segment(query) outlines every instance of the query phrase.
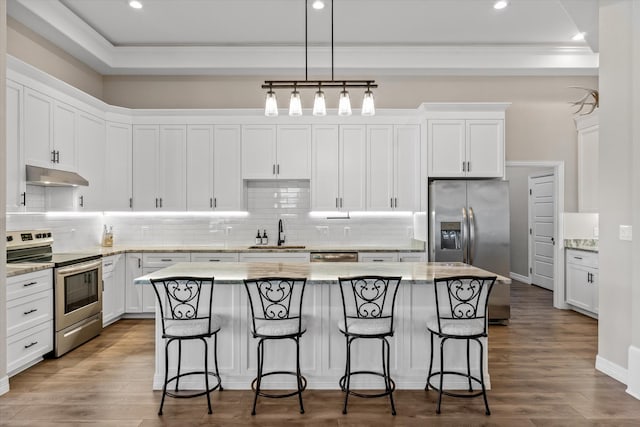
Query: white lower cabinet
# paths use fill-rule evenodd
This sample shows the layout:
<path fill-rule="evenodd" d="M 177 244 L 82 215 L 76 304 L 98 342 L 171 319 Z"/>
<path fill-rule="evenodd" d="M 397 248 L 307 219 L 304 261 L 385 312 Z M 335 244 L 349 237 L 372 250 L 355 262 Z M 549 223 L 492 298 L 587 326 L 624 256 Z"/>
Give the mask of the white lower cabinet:
<path fill-rule="evenodd" d="M 599 290 L 598 281 L 598 253 L 567 249 L 566 252 L 566 302 L 582 313 L 593 317 L 597 317 L 598 311 L 598 294 Z"/>
<path fill-rule="evenodd" d="M 403 262 L 425 262 L 426 260 L 426 253 L 424 252 L 399 252 L 398 255 L 398 261 Z"/>
<path fill-rule="evenodd" d="M 119 319 L 125 313 L 125 286 L 126 278 L 125 257 L 122 253 L 117 255 L 109 256 L 103 258 L 103 326 L 110 324 Z"/>
<path fill-rule="evenodd" d="M 142 253 L 127 253 L 125 257 L 125 273 L 126 277 L 125 288 L 125 312 L 128 314 L 138 314 L 143 313 L 143 299 L 149 300 L 154 295 L 152 287 L 134 285 L 133 282 L 134 279 L 143 275 L 142 258 Z"/>
<path fill-rule="evenodd" d="M 398 252 L 358 252 L 358 258 L 359 262 L 398 262 Z"/>
<path fill-rule="evenodd" d="M 293 263 L 298 262 L 302 263 L 310 261 L 310 252 L 288 252 L 284 253 L 280 252 L 267 252 L 263 253 L 239 253 L 239 262 L 270 262 Z"/>
<path fill-rule="evenodd" d="M 191 255 L 191 262 L 238 262 L 239 258 L 239 253 L 223 252 L 192 252 Z"/>
<path fill-rule="evenodd" d="M 53 279 L 51 269 L 40 271 L 7 278 L 7 374 L 11 376 L 31 366 L 41 360 L 44 355 L 53 350 Z"/>

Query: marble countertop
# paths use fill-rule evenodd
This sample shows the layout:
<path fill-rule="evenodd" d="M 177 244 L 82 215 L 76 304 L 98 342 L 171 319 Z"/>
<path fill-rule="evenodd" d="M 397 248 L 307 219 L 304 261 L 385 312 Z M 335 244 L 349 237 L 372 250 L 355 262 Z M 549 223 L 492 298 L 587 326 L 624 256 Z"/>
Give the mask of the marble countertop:
<path fill-rule="evenodd" d="M 309 284 L 336 284 L 338 277 L 362 275 L 401 276 L 404 283 L 421 284 L 433 283 L 434 278 L 458 275 L 468 275 L 491 276 L 496 274 L 478 268 L 461 263 L 392 262 L 382 263 L 364 263 L 360 262 L 348 263 L 265 263 L 225 262 L 217 263 L 195 262 L 186 262 L 175 264 L 147 275 L 134 279 L 134 284 L 145 285 L 151 284 L 150 280 L 172 276 L 190 276 L 213 277 L 217 283 L 234 284 L 242 284 L 244 278 L 254 278 L 272 276 L 302 278 L 306 277 Z M 497 283 L 511 284 L 511 279 L 503 276 L 498 276 Z"/>
<path fill-rule="evenodd" d="M 565 249 L 574 249 L 587 251 L 594 252 L 598 252 L 598 239 L 565 239 L 564 242 Z"/>
<path fill-rule="evenodd" d="M 6 264 L 6 277 L 11 277 L 47 269 L 55 267 L 53 263 L 23 263 L 19 264 Z"/>

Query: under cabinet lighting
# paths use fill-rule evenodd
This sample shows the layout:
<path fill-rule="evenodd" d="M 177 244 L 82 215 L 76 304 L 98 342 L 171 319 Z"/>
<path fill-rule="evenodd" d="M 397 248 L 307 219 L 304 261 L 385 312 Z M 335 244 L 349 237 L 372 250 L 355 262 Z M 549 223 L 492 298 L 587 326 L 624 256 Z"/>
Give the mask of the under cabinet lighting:
<path fill-rule="evenodd" d="M 324 9 L 325 5 L 324 1 L 320 0 L 314 0 L 312 4 L 313 9 L 318 10 Z"/>
<path fill-rule="evenodd" d="M 130 0 L 129 2 L 129 6 L 135 9 L 142 9 L 143 6 L 141 2 L 137 0 Z"/>

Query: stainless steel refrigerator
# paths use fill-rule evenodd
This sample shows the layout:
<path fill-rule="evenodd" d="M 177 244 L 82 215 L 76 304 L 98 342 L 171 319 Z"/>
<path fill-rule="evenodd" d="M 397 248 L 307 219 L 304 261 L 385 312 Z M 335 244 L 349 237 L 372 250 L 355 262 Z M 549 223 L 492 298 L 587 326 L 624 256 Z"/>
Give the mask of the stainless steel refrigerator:
<path fill-rule="evenodd" d="M 499 180 L 434 180 L 429 183 L 429 261 L 456 262 L 464 262 L 506 277 L 510 275 L 510 227 L 508 182 Z M 490 296 L 489 315 L 490 321 L 506 323 L 510 317 L 510 286 L 496 283 Z"/>

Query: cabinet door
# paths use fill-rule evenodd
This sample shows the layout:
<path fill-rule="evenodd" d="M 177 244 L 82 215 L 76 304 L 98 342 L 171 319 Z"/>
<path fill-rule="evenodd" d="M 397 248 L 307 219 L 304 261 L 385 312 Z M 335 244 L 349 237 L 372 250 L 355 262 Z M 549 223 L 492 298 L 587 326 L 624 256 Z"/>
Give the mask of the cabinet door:
<path fill-rule="evenodd" d="M 53 167 L 53 115 L 54 103 L 53 99 L 29 88 L 25 88 L 24 93 L 24 143 L 25 164 L 46 167 Z"/>
<path fill-rule="evenodd" d="M 213 195 L 214 199 L 213 204 L 214 209 L 228 211 L 239 210 L 243 210 L 243 190 L 241 161 L 241 130 L 239 125 L 221 125 L 214 128 L 213 171 Z"/>
<path fill-rule="evenodd" d="M 104 190 L 103 194 L 104 204 L 104 209 L 110 211 L 126 211 L 132 209 L 132 128 L 130 124 L 112 123 L 106 123 L 106 130 L 105 173 Z"/>
<path fill-rule="evenodd" d="M 186 126 L 182 125 L 176 126 L 160 126 L 160 132 L 158 182 L 159 195 L 160 199 L 159 207 L 164 210 L 169 211 L 182 211 L 186 210 Z"/>
<path fill-rule="evenodd" d="M 212 167 L 213 162 L 214 136 L 214 130 L 212 125 L 192 125 L 187 128 L 187 158 L 186 175 L 187 209 L 190 211 L 206 211 L 213 208 L 213 177 L 214 171 Z"/>
<path fill-rule="evenodd" d="M 278 179 L 310 179 L 311 175 L 311 127 L 308 125 L 281 125 L 277 127 L 277 156 L 276 171 Z"/>
<path fill-rule="evenodd" d="M 139 313 L 143 312 L 143 289 L 144 285 L 134 285 L 133 280 L 138 277 L 142 276 L 142 254 L 138 253 L 127 253 L 125 257 L 125 309 L 126 313 Z"/>
<path fill-rule="evenodd" d="M 403 126 L 396 126 L 394 130 L 395 135 L 394 158 L 394 208 L 398 210 L 409 211 L 414 211 L 418 210 L 420 202 L 420 129 L 419 125 L 405 125 Z"/>
<path fill-rule="evenodd" d="M 113 272 L 114 262 L 113 257 L 103 258 L 103 275 L 102 277 L 103 283 L 102 306 L 103 326 L 108 324 L 116 317 L 115 312 L 115 299 L 116 293 Z"/>
<path fill-rule="evenodd" d="M 276 129 L 275 125 L 246 125 L 242 127 L 242 175 L 243 179 L 276 179 Z"/>
<path fill-rule="evenodd" d="M 587 128 L 579 130 L 578 135 L 578 203 L 580 212 L 599 212 L 598 190 L 599 186 L 599 126 L 591 126 Z"/>
<path fill-rule="evenodd" d="M 374 252 L 368 253 L 369 252 L 362 253 L 361 251 L 358 255 L 359 262 L 398 262 L 398 253 L 394 252 Z"/>
<path fill-rule="evenodd" d="M 567 263 L 566 268 L 567 295 L 566 296 L 567 303 L 571 304 L 580 308 L 591 311 L 593 306 L 593 288 L 588 279 L 589 275 L 591 269 L 583 266 Z"/>
<path fill-rule="evenodd" d="M 465 176 L 463 169 L 463 163 L 466 159 L 465 146 L 465 120 L 428 120 L 428 127 L 429 166 L 429 177 L 460 177 Z"/>
<path fill-rule="evenodd" d="M 103 197 L 105 162 L 105 122 L 101 119 L 83 112 L 79 112 L 77 133 L 78 139 L 78 173 L 83 177 L 88 180 L 89 184 L 87 187 L 79 187 L 76 193 L 78 197 L 77 201 L 79 210 L 92 211 L 103 211 L 104 201 Z"/>
<path fill-rule="evenodd" d="M 311 209 L 318 211 L 334 210 L 338 208 L 339 186 L 339 142 L 338 125 L 314 125 L 312 128 L 312 163 L 311 192 Z"/>
<path fill-rule="evenodd" d="M 76 148 L 77 140 L 76 136 L 77 132 L 77 112 L 75 108 L 69 105 L 56 101 L 54 105 L 53 132 L 53 148 L 56 152 L 55 164 L 55 168 L 68 171 L 77 171 L 77 155 Z"/>
<path fill-rule="evenodd" d="M 133 181 L 133 209 L 137 211 L 151 211 L 157 209 L 159 196 L 156 188 L 158 169 L 158 158 L 159 130 L 158 126 L 136 125 L 133 128 L 133 147 L 132 151 L 133 165 L 132 171 Z"/>
<path fill-rule="evenodd" d="M 7 158 L 6 163 L 6 210 L 9 212 L 21 211 L 25 209 L 26 198 L 25 167 L 23 153 L 24 147 L 22 135 L 23 126 L 23 90 L 22 86 L 7 80 L 6 101 L 6 154 Z"/>
<path fill-rule="evenodd" d="M 590 283 L 592 290 L 592 306 L 591 311 L 598 315 L 599 311 L 599 275 L 597 269 L 591 269 L 591 283 Z"/>
<path fill-rule="evenodd" d="M 466 147 L 467 171 L 466 177 L 502 177 L 504 173 L 504 124 L 503 120 L 466 120 L 466 126 L 467 148 Z"/>
<path fill-rule="evenodd" d="M 345 125 L 340 127 L 340 155 L 339 159 L 340 183 L 340 208 L 346 210 L 365 210 L 365 205 L 366 159 L 365 155 L 366 149 L 366 137 L 364 125 Z"/>
<path fill-rule="evenodd" d="M 367 196 L 366 201 L 368 210 L 384 211 L 393 209 L 394 205 L 394 185 L 393 181 L 394 171 L 394 156 L 393 127 L 389 125 L 378 125 L 374 126 L 367 126 L 367 145 L 366 154 L 367 158 L 366 169 L 367 181 L 366 179 Z"/>
<path fill-rule="evenodd" d="M 152 285 L 134 285 L 142 287 L 142 313 L 155 313 L 157 297 L 154 290 Z M 150 274 L 160 269 L 161 268 L 143 268 L 142 274 L 145 275 Z"/>

